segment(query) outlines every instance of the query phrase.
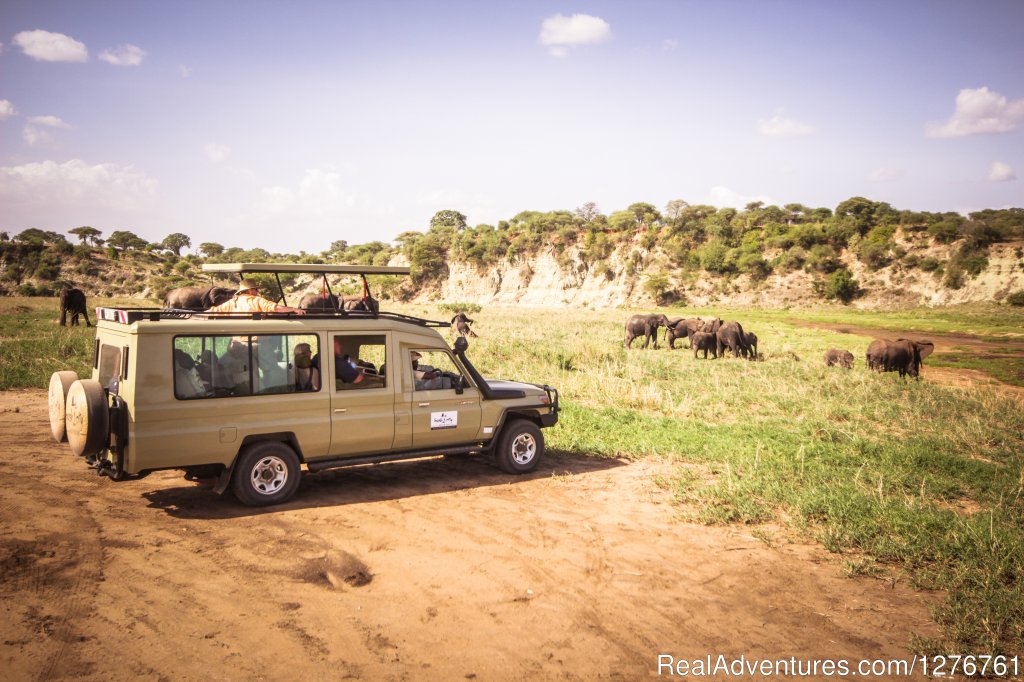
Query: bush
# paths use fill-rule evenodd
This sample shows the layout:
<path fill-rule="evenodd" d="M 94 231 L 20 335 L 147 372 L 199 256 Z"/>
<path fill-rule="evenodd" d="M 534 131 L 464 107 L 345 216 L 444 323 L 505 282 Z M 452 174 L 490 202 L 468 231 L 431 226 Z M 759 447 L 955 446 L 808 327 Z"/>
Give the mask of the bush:
<path fill-rule="evenodd" d="M 807 267 L 813 270 L 825 273 L 830 273 L 834 272 L 840 268 L 841 264 L 836 253 L 832 247 L 825 245 L 815 245 L 810 251 L 806 260 Z"/>
<path fill-rule="evenodd" d="M 847 269 L 843 268 L 835 271 L 828 277 L 820 291 L 825 298 L 831 300 L 838 300 L 844 303 L 848 303 L 861 293 L 861 289 L 852 275 Z"/>
<path fill-rule="evenodd" d="M 868 240 L 862 240 L 856 249 L 858 259 L 865 263 L 870 269 L 878 269 L 885 266 L 889 263 L 889 249 L 887 245 Z"/>
<path fill-rule="evenodd" d="M 1008 295 L 1006 299 L 1006 303 L 1012 306 L 1020 307 L 1024 307 L 1024 290 L 1019 290 Z"/>
<path fill-rule="evenodd" d="M 926 272 L 933 272 L 939 269 L 942 265 L 940 261 L 933 257 L 925 257 L 919 261 L 919 267 Z"/>
<path fill-rule="evenodd" d="M 479 304 L 464 302 L 448 303 L 438 304 L 438 310 L 443 313 L 448 314 L 455 315 L 461 312 L 470 315 L 478 313 L 483 309 Z"/>
<path fill-rule="evenodd" d="M 957 290 L 962 288 L 964 284 L 964 272 L 959 266 L 951 262 L 946 271 L 944 282 L 947 287 L 954 290 Z"/>
<path fill-rule="evenodd" d="M 740 256 L 736 262 L 736 268 L 741 272 L 748 273 L 753 280 L 763 280 L 771 273 L 771 267 L 760 253 L 747 253 Z"/>

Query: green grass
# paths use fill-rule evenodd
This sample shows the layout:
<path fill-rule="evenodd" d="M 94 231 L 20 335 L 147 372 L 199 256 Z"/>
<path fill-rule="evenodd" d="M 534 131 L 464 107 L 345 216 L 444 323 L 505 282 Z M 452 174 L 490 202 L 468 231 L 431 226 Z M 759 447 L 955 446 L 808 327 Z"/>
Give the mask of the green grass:
<path fill-rule="evenodd" d="M 984 372 L 1002 382 L 1018 386 L 1024 386 L 1024 358 L 1017 349 L 992 349 L 983 354 L 975 353 L 936 353 L 926 360 L 927 364 L 933 366 L 976 370 Z M 1000 353 L 1016 353 L 1015 357 L 999 357 Z"/>
<path fill-rule="evenodd" d="M 758 524 L 785 525 L 841 555 L 841 572 L 851 576 L 902 574 L 919 587 L 944 591 L 934 616 L 943 633 L 939 640 L 914 644 L 917 649 L 948 652 L 1023 653 L 1024 644 L 1024 409 L 990 388 L 950 389 L 925 380 L 916 382 L 866 371 L 862 361 L 869 337 L 803 327 L 795 322 L 831 319 L 850 325 L 846 311 L 732 311 L 722 316 L 741 320 L 759 336 L 762 361 L 696 360 L 688 350 L 623 350 L 621 344 L 626 312 L 501 310 L 487 308 L 473 315 L 479 339 L 471 339 L 468 354 L 486 376 L 549 383 L 559 388 L 564 409 L 558 426 L 545 432 L 550 449 L 576 455 L 635 459 L 654 457 L 671 463 L 673 473 L 656 482 L 671 491 L 683 516 L 705 524 L 747 524 L 770 544 L 772 536 Z M 93 330 L 61 330 L 56 326 L 55 300 L 0 299 L 0 387 L 44 386 L 53 369 L 89 366 Z M 1008 309 L 957 309 L 920 314 L 930 331 L 977 332 L 995 336 L 1018 324 L 1016 316 L 998 317 Z M 898 329 L 912 312 L 851 314 L 863 325 Z M 823 367 L 822 354 L 829 347 L 849 349 L 858 360 L 853 371 Z M 399 311 L 439 319 L 448 318 L 433 306 L 404 306 Z"/>

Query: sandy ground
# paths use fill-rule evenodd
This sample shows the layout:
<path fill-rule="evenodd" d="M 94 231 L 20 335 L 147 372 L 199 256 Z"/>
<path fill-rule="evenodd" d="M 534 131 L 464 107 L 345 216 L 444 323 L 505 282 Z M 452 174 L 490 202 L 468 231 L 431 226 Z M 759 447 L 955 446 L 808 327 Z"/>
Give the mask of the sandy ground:
<path fill-rule="evenodd" d="M 475 459 L 434 459 L 306 475 L 294 501 L 269 511 L 246 508 L 167 472 L 120 484 L 98 477 L 49 436 L 43 390 L 0 392 L 0 573 L 0 669 L 5 680 L 114 679 L 191 680 L 397 680 L 644 679 L 657 674 L 658 655 L 832 658 L 907 658 L 910 634 L 936 635 L 927 613 L 936 596 L 914 591 L 900 581 L 841 577 L 840 559 L 819 548 L 782 541 L 769 546 L 743 529 L 684 524 L 652 480 L 664 465 L 552 456 L 530 477 L 511 477 Z"/>

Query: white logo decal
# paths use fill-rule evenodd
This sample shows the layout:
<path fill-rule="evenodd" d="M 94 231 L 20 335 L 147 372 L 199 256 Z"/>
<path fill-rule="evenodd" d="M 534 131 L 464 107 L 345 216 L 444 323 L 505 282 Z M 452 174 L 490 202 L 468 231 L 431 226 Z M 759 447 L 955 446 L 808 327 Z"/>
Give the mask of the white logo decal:
<path fill-rule="evenodd" d="M 431 412 L 431 430 L 448 429 L 457 428 L 458 415 L 457 411 L 446 412 Z"/>

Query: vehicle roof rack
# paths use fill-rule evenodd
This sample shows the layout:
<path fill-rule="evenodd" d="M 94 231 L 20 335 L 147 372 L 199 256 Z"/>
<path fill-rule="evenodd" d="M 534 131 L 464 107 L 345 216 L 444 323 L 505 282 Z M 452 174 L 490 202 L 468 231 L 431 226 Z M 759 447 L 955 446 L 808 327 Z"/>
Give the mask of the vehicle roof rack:
<path fill-rule="evenodd" d="M 190 319 L 213 320 L 235 319 L 250 320 L 290 320 L 327 319 L 387 319 L 427 327 L 445 328 L 451 326 L 450 322 L 433 320 L 398 313 L 383 311 L 376 314 L 365 311 L 310 311 L 303 315 L 288 313 L 246 312 L 218 313 L 178 309 L 154 308 L 116 308 L 96 307 L 96 318 L 100 320 L 130 324 L 141 321 L 182 320 Z"/>
<path fill-rule="evenodd" d="M 410 275 L 410 267 L 398 266 L 385 266 L 326 264 L 274 263 L 206 263 L 202 265 L 202 272 L 221 273 L 299 273 L 369 275 Z"/>

